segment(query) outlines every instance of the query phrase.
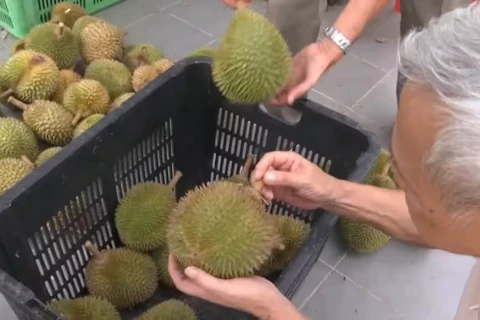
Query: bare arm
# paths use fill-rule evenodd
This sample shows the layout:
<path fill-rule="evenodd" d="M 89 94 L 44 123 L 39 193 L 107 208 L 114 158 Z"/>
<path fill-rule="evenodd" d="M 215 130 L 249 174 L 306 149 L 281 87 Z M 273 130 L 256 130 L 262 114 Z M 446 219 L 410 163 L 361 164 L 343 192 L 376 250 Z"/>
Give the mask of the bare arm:
<path fill-rule="evenodd" d="M 340 180 L 337 193 L 326 209 L 344 216 L 371 224 L 395 238 L 420 245 L 425 245 L 415 226 L 412 221 L 405 199 L 405 193 L 400 190 L 391 190 Z"/>
<path fill-rule="evenodd" d="M 289 300 L 279 293 L 277 297 L 271 301 L 267 301 L 269 308 L 269 313 L 265 316 L 260 316 L 259 319 L 262 320 L 310 320 L 301 314 Z"/>
<path fill-rule="evenodd" d="M 390 0 L 350 0 L 333 25 L 338 30 L 349 39 L 352 43 L 360 36 L 364 29 L 371 20 L 386 7 Z M 325 39 L 320 40 L 319 44 L 322 48 L 321 50 L 329 56 L 333 64 L 339 60 L 340 60 L 343 55 L 342 51 L 338 47 L 338 46 L 326 37 Z"/>

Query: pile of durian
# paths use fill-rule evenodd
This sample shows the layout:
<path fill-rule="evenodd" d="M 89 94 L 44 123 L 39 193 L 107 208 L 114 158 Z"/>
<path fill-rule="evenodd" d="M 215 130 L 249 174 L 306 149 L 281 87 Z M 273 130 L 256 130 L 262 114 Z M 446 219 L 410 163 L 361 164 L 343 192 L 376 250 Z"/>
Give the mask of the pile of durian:
<path fill-rule="evenodd" d="M 66 145 L 104 118 L 108 113 L 118 108 L 147 84 L 174 65 L 174 61 L 166 57 L 160 49 L 148 43 L 125 45 L 125 31 L 111 23 L 97 17 L 91 16 L 79 5 L 65 2 L 57 4 L 53 9 L 50 21 L 33 27 L 25 38 L 18 40 L 12 49 L 11 56 L 0 68 L 0 100 L 6 105 L 21 112 L 22 120 L 12 117 L 0 117 L 0 196 L 33 170 L 58 152 Z M 75 70 L 82 64 L 85 70 L 80 73 Z"/>
<path fill-rule="evenodd" d="M 293 217 L 268 214 L 257 184 L 250 184 L 248 177 L 254 158 L 249 155 L 240 173 L 227 179 L 210 182 L 189 191 L 177 203 L 174 189 L 183 176 L 179 171 L 167 185 L 156 182 L 143 182 L 132 187 L 122 198 L 115 211 L 115 226 L 123 246 L 111 249 L 100 250 L 89 240 L 85 245 L 92 256 L 86 267 L 85 281 L 89 295 L 85 297 L 51 301 L 48 305 L 51 309 L 63 314 L 67 319 L 84 320 L 119 320 L 121 312 L 144 307 L 158 290 L 176 289 L 168 271 L 169 253 L 182 266 L 196 266 L 219 278 L 228 279 L 255 275 L 266 276 L 284 269 L 307 239 L 310 231 L 309 224 Z M 140 315 L 137 320 L 157 319 L 168 320 L 197 320 L 196 311 L 180 300 L 166 300 Z"/>

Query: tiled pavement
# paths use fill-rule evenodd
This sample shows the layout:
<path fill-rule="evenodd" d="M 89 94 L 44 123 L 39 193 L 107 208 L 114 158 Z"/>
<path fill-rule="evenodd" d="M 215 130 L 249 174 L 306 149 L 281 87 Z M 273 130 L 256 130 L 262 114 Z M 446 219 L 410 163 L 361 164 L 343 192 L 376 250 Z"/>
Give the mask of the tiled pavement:
<path fill-rule="evenodd" d="M 302 311 L 313 319 L 324 320 L 362 319 L 369 320 L 407 319 L 412 320 L 452 320 L 459 298 L 473 262 L 473 258 L 454 255 L 439 251 L 414 247 L 395 241 L 373 255 L 357 255 L 347 251 L 337 237 L 335 229 L 318 262 L 310 273 L 293 300 Z M 377 134 L 383 145 L 388 145 L 390 131 L 396 110 L 395 88 L 396 76 L 396 49 L 398 40 L 399 18 L 390 7 L 369 26 L 347 56 L 326 74 L 322 78 L 310 93 L 310 99 L 350 116 Z M 220 0 L 127 0 L 98 15 L 126 28 L 128 32 L 128 39 L 133 42 L 147 41 L 159 45 L 172 59 L 180 59 L 193 50 L 206 45 L 215 46 L 233 13 Z M 0 47 L 0 57 L 6 57 L 15 39 L 9 36 Z M 342 8 L 338 7 L 329 8 L 324 19 L 324 26 L 332 21 Z M 4 305 L 0 296 L 0 318 L 7 320 L 15 319 Z M 265 0 L 255 0 L 254 8 L 262 14 L 265 10 Z"/>

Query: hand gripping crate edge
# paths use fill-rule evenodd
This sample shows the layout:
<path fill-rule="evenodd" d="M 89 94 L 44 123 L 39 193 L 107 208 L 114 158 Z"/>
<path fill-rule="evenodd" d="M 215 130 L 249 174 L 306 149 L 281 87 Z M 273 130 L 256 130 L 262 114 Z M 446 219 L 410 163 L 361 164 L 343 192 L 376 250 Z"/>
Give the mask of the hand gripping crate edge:
<path fill-rule="evenodd" d="M 90 257 L 83 245 L 88 239 L 105 249 L 121 245 L 114 227 L 113 216 L 118 201 L 130 187 L 141 181 L 152 180 L 167 183 L 178 169 L 184 176 L 177 185 L 177 198 L 198 184 L 237 174 L 248 153 L 262 154 L 274 150 L 294 150 L 320 166 L 327 160 L 331 161 L 331 175 L 359 183 L 364 180 L 379 153 L 380 147 L 373 134 L 360 128 L 356 121 L 310 101 L 299 103 L 295 108 L 302 112 L 301 121 L 295 125 L 289 125 L 275 119 L 261 111 L 257 106 L 240 106 L 227 102 L 217 90 L 211 78 L 211 60 L 207 58 L 189 58 L 181 61 L 130 99 L 124 105 L 74 141 L 0 198 L 0 267 L 20 282 L 15 285 L 12 278 L 6 285 L 4 278 L 0 277 L 0 289 L 20 319 L 56 319 L 53 314 L 45 310 L 44 302 L 53 299 L 78 297 L 85 293 L 84 268 Z M 282 293 L 291 298 L 317 260 L 327 240 L 330 227 L 336 222 L 337 216 L 329 212 L 300 210 L 275 201 L 268 209 L 273 214 L 293 215 L 313 224 L 309 239 L 286 268 L 272 279 Z M 186 302 L 196 310 L 200 320 L 221 319 L 243 320 L 251 318 L 245 314 L 208 303 L 173 291 L 159 290 L 155 297 L 135 311 L 123 315 L 127 320 L 165 299 L 176 297 Z M 54 224 L 62 231 L 56 232 L 51 228 Z M 57 220 L 61 215 L 63 221 L 60 227 Z"/>

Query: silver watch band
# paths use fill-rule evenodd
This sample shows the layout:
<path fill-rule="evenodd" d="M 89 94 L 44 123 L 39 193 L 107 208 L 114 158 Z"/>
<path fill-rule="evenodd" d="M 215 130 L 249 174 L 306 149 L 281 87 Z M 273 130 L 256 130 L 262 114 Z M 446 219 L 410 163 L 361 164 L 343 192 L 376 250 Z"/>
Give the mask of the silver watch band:
<path fill-rule="evenodd" d="M 340 47 L 340 48 L 345 55 L 347 51 L 351 45 L 351 43 L 341 32 L 334 28 L 335 27 L 329 26 L 331 27 L 327 27 L 324 31 L 324 35 L 331 39 L 336 45 Z"/>

